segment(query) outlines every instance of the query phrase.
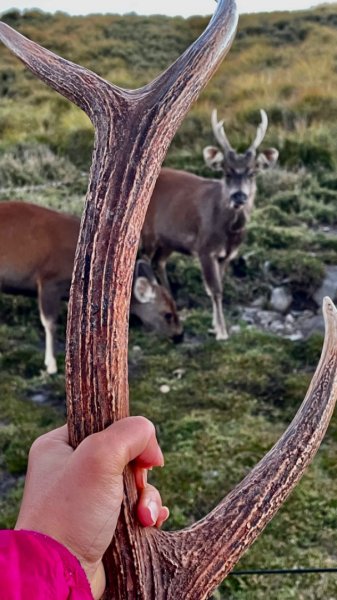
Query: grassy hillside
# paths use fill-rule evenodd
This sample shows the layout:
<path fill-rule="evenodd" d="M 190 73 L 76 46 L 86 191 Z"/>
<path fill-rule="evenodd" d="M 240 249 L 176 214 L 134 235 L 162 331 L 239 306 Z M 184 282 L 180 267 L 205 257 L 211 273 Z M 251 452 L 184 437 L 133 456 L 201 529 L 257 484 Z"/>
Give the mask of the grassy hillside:
<path fill-rule="evenodd" d="M 292 167 L 297 165 L 334 167 L 336 154 L 337 81 L 336 72 L 337 5 L 328 5 L 308 12 L 249 15 L 241 18 L 237 37 L 230 54 L 190 113 L 172 145 L 169 155 L 170 164 L 201 169 L 201 147 L 210 141 L 209 113 L 215 105 L 225 120 L 232 143 L 245 148 L 253 132 L 248 123 L 255 124 L 259 118 L 258 111 L 262 106 L 268 112 L 271 122 L 268 140 L 281 149 L 281 163 Z M 3 20 L 24 34 L 68 59 L 82 64 L 122 87 L 138 87 L 149 81 L 165 68 L 197 37 L 207 24 L 207 18 L 194 17 L 189 19 L 161 17 L 109 16 L 69 17 L 61 13 L 54 16 L 29 10 L 23 14 L 13 11 L 3 15 Z M 0 47 L 0 150 L 28 140 L 46 143 L 58 152 L 63 153 L 85 166 L 91 151 L 91 127 L 85 115 L 34 78 L 5 48 Z"/>
<path fill-rule="evenodd" d="M 215 105 L 233 145 L 242 150 L 251 142 L 262 106 L 271 120 L 264 146 L 272 145 L 280 149 L 280 167 L 259 177 L 257 205 L 244 245 L 225 282 L 224 301 L 227 322 L 241 329 L 225 344 L 216 343 L 206 332 L 210 324 L 210 307 L 201 282 L 200 269 L 195 261 L 177 255 L 170 265 L 170 275 L 186 326 L 186 342 L 177 348 L 137 327 L 131 327 L 130 352 L 131 405 L 133 414 L 144 414 L 155 421 L 166 458 L 166 468 L 152 475 L 172 512 L 168 528 L 179 528 L 198 519 L 235 485 L 275 442 L 293 416 L 303 398 L 320 353 L 322 335 L 295 342 L 250 327 L 241 320 L 239 307 L 263 296 L 267 300 L 270 289 L 286 281 L 293 295 L 293 310 L 313 307 L 312 294 L 322 281 L 325 265 L 336 265 L 337 187 L 336 164 L 337 150 L 337 4 L 310 11 L 243 16 L 232 51 L 185 120 L 168 153 L 167 164 L 213 177 L 202 163 L 202 147 L 213 142 L 210 127 L 210 112 Z M 86 116 L 34 78 L 6 49 L 0 46 L 0 201 L 11 198 L 34 202 L 81 214 L 92 147 L 92 127 Z M 42 371 L 43 336 L 34 300 L 1 295 L 0 308 L 0 527 L 13 525 L 22 489 L 28 447 L 36 435 L 64 421 L 64 330 L 66 311 L 64 307 L 58 335 L 59 375 L 48 378 Z M 130 17 L 108 16 L 72 17 L 29 11 L 23 14 L 11 10 L 2 19 L 20 31 L 68 59 L 78 62 L 123 87 L 138 87 L 153 78 L 196 38 L 208 22 L 205 18 Z M 336 456 L 337 422 L 335 417 L 318 456 L 291 498 L 241 562 L 239 568 L 335 567 L 337 538 L 337 499 Z M 233 600 L 261 600 L 267 597 L 279 600 L 323 600 L 337 598 L 337 578 L 329 575 L 228 578 L 214 597 Z M 163 383 L 169 387 L 168 395 L 160 392 Z"/>

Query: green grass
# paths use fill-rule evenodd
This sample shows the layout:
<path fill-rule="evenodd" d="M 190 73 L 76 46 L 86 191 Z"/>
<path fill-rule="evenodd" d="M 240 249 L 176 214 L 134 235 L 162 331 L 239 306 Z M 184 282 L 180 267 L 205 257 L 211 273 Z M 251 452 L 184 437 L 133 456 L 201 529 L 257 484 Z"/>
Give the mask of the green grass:
<path fill-rule="evenodd" d="M 150 478 L 161 490 L 165 502 L 171 508 L 170 529 L 182 528 L 206 514 L 234 486 L 274 443 L 292 418 L 303 398 L 313 370 L 319 356 L 322 339 L 318 337 L 306 342 L 294 343 L 254 331 L 248 331 L 232 337 L 227 344 L 216 343 L 204 333 L 196 341 L 176 347 L 136 328 L 131 330 L 130 349 L 131 392 L 131 414 L 143 414 L 155 422 L 159 439 L 165 455 L 165 469 L 154 470 Z M 13 526 L 20 498 L 28 448 L 35 436 L 64 422 L 64 395 L 63 364 L 60 360 L 60 374 L 54 378 L 41 374 L 41 335 L 32 329 L 22 316 L 20 325 L 0 328 L 0 348 L 3 376 L 0 386 L 0 437 L 1 457 L 0 471 L 13 478 L 11 487 L 2 497 L 0 527 Z M 332 566 L 334 562 L 336 534 L 337 504 L 335 445 L 337 432 L 337 423 L 335 417 L 321 450 L 302 481 L 280 512 L 240 563 L 239 568 L 270 568 L 304 566 Z M 270 578 L 228 579 L 221 588 L 219 598 L 260 599 L 267 593 L 276 598 L 300 597 L 304 599 L 334 597 L 337 593 L 337 585 L 333 576 L 307 576 L 300 578 Z M 186 328 L 190 337 L 195 333 L 193 321 L 203 314 L 195 310 L 191 320 L 187 319 Z M 50 400 L 45 404 L 38 404 L 32 399 L 40 395 Z M 168 394 L 161 393 L 160 388 L 165 383 L 171 388 Z"/>

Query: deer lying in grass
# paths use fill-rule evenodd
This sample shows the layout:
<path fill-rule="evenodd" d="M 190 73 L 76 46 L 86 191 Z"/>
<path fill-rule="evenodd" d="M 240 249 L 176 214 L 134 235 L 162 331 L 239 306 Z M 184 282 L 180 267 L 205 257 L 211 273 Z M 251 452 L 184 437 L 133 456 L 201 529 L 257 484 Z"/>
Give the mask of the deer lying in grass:
<path fill-rule="evenodd" d="M 37 295 L 41 322 L 45 330 L 45 365 L 49 374 L 57 373 L 57 367 L 54 348 L 54 338 L 61 302 L 68 299 L 74 262 L 75 252 L 81 222 L 77 217 L 65 214 L 33 204 L 12 201 L 0 203 L 0 290 L 6 293 L 29 295 Z M 136 262 L 132 291 L 130 311 L 140 319 L 144 325 L 170 337 L 175 341 L 181 341 L 183 333 L 174 301 L 166 289 L 157 282 L 150 265 L 145 261 L 141 260 Z"/>
<path fill-rule="evenodd" d="M 141 235 L 141 247 L 144 254 L 150 258 L 162 284 L 169 288 L 166 272 L 166 262 L 171 253 L 175 251 L 198 257 L 201 265 L 206 292 L 212 298 L 213 312 L 213 328 L 217 340 L 224 340 L 228 338 L 222 305 L 223 278 L 226 267 L 235 256 L 244 237 L 246 225 L 253 208 L 256 191 L 256 175 L 260 170 L 269 168 L 277 163 L 278 151 L 272 147 L 257 155 L 256 152 L 266 133 L 268 122 L 266 113 L 261 111 L 262 120 L 254 141 L 245 153 L 239 155 L 231 146 L 223 129 L 223 122 L 218 122 L 216 110 L 212 112 L 212 124 L 213 132 L 223 151 L 209 145 L 203 151 L 206 164 L 214 170 L 222 172 L 222 179 L 216 180 L 203 178 L 186 172 L 166 168 L 162 169 L 153 192 Z"/>

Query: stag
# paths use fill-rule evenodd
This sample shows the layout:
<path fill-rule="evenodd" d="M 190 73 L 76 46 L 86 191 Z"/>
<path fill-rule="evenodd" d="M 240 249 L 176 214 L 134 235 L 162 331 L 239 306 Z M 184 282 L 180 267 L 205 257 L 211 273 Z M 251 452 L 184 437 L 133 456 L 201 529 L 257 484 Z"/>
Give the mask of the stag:
<path fill-rule="evenodd" d="M 202 178 L 187 172 L 164 168 L 158 177 L 146 216 L 141 236 L 141 250 L 152 262 L 162 284 L 170 289 L 166 271 L 166 262 L 172 252 L 177 251 L 188 255 L 197 256 L 200 262 L 206 293 L 211 297 L 213 310 L 212 325 L 217 340 L 226 340 L 228 336 L 222 306 L 223 281 L 226 268 L 229 263 L 237 254 L 240 245 L 243 240 L 246 226 L 253 208 L 256 191 L 256 175 L 260 170 L 272 167 L 277 162 L 278 152 L 274 147 L 257 154 L 257 150 L 264 138 L 268 127 L 268 120 L 265 111 L 261 110 L 261 122 L 257 130 L 256 136 L 250 147 L 242 154 L 238 154 L 231 146 L 225 133 L 222 121 L 217 121 L 217 111 L 213 110 L 211 119 L 213 132 L 222 149 L 208 145 L 203 151 L 205 163 L 212 169 L 222 173 L 222 180 Z"/>
<path fill-rule="evenodd" d="M 77 217 L 52 210 L 33 204 L 12 201 L 0 203 L 0 290 L 6 293 L 38 296 L 40 319 L 45 331 L 45 365 L 49 374 L 55 374 L 57 370 L 54 343 L 57 319 L 60 311 L 61 301 L 68 300 L 75 254 L 80 225 L 80 221 Z M 133 279 L 130 312 L 138 317 L 146 327 L 171 338 L 176 342 L 182 340 L 183 332 L 174 301 L 166 289 L 157 282 L 150 264 L 142 260 L 137 260 Z"/>
<path fill-rule="evenodd" d="M 4 24 L 0 25 L 0 38 L 34 73 L 85 111 L 94 123 L 96 133 L 90 181 L 76 254 L 68 313 L 66 371 L 67 402 L 70 443 L 75 447 L 87 436 L 128 415 L 127 354 L 128 307 L 131 294 L 132 277 L 141 230 L 149 200 L 169 143 L 187 111 L 228 50 L 234 37 L 237 21 L 237 12 L 234 0 L 219 0 L 214 17 L 198 40 L 170 67 L 150 84 L 132 92 L 112 85 L 86 69 L 65 60 L 25 38 Z M 183 597 L 187 600 L 205 600 L 258 536 L 295 486 L 320 445 L 333 410 L 337 394 L 337 315 L 330 300 L 324 302 L 327 334 L 321 359 L 305 400 L 291 425 L 274 447 L 234 490 L 206 517 L 191 527 L 177 532 L 162 532 L 153 528 L 141 529 L 134 514 L 137 497 L 132 470 L 127 468 L 124 475 L 124 499 L 115 537 L 105 556 L 107 580 L 106 600 L 176 600 Z"/>

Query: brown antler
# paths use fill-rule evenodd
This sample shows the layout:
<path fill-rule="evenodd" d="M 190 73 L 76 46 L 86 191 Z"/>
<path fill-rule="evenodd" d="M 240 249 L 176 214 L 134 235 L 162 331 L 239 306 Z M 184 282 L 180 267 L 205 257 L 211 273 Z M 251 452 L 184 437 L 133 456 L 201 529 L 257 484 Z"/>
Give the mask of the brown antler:
<path fill-rule="evenodd" d="M 35 74 L 86 111 L 95 126 L 95 147 L 87 198 L 76 257 L 68 320 L 67 365 L 67 397 L 70 441 L 75 446 L 87 435 L 128 414 L 127 353 L 128 311 L 132 274 L 141 228 L 150 196 L 164 156 L 170 141 L 189 107 L 228 50 L 236 28 L 235 0 L 220 0 L 215 14 L 205 32 L 170 68 L 150 84 L 134 92 L 113 86 L 87 70 L 62 59 L 19 35 L 4 24 L 0 24 L 0 38 Z M 236 489 L 207 517 L 189 529 L 174 533 L 165 533 L 152 529 L 141 529 L 134 518 L 136 491 L 132 475 L 128 469 L 125 474 L 125 496 L 116 536 L 106 556 L 108 583 L 106 598 L 130 600 L 134 599 L 173 600 L 183 597 L 192 600 L 205 599 L 231 569 L 247 547 L 251 544 L 294 486 L 317 449 L 323 436 L 336 399 L 336 362 L 337 322 L 331 302 L 326 301 L 327 337 L 321 361 L 305 402 L 293 423 L 277 445 Z"/>

